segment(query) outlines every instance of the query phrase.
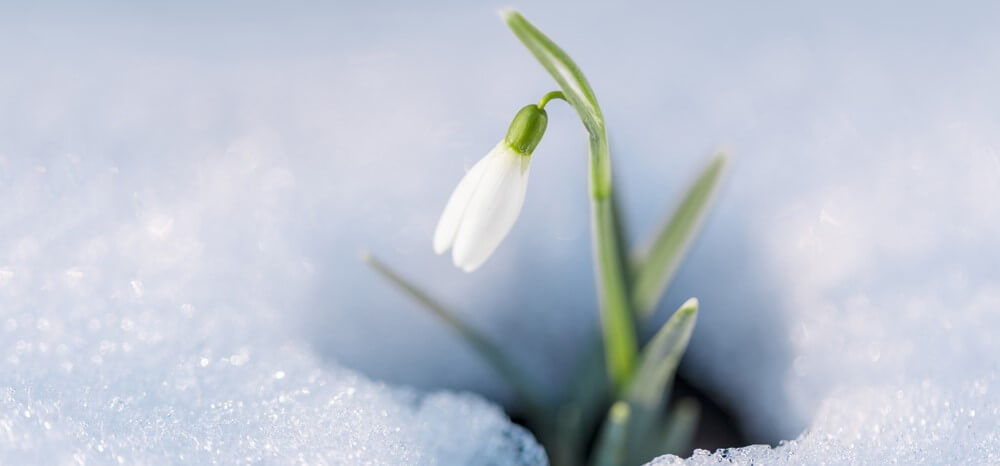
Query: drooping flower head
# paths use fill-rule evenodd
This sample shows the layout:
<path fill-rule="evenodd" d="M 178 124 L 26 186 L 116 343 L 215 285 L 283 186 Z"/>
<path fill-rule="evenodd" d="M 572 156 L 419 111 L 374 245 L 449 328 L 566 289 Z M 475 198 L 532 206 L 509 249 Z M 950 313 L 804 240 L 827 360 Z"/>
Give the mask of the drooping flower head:
<path fill-rule="evenodd" d="M 452 248 L 453 264 L 467 272 L 475 270 L 491 255 L 511 229 L 518 216 L 524 201 L 532 153 L 542 138 L 547 125 L 547 115 L 544 109 L 532 103 L 524 107 L 517 113 L 508 130 L 506 137 L 470 169 L 460 181 L 448 201 L 437 226 L 434 237 L 434 250 L 439 255 Z"/>

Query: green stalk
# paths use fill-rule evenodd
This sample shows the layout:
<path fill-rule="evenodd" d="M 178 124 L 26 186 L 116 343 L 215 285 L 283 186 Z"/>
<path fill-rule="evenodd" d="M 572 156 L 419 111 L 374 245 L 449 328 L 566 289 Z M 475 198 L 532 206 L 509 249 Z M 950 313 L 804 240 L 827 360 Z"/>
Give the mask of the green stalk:
<path fill-rule="evenodd" d="M 590 161 L 589 179 L 591 196 L 593 251 L 607 367 L 610 379 L 619 388 L 632 375 L 638 350 L 635 329 L 624 272 L 623 252 L 618 241 L 614 213 L 611 168 L 607 137 L 602 113 L 591 88 L 580 70 L 564 51 L 514 10 L 504 10 L 501 15 L 509 27 L 559 85 L 566 99 L 576 110 L 589 135 Z"/>

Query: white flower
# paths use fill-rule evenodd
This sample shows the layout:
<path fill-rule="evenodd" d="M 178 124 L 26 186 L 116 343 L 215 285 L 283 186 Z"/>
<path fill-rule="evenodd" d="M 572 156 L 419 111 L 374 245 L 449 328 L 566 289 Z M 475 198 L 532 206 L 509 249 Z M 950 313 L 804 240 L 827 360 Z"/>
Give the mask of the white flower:
<path fill-rule="evenodd" d="M 492 253 L 511 229 L 518 216 L 524 201 L 529 171 L 530 157 L 516 152 L 505 141 L 501 142 L 467 172 L 452 194 L 437 225 L 434 237 L 434 250 L 439 255 L 451 248 L 454 265 L 468 272 L 477 269 Z"/>
<path fill-rule="evenodd" d="M 520 212 L 524 201 L 530 165 L 531 154 L 544 132 L 547 121 L 545 111 L 534 105 L 528 105 L 519 112 L 512 123 L 506 138 L 502 141 L 468 171 L 457 186 L 448 201 L 436 228 L 433 247 L 436 253 L 441 254 L 451 248 L 454 265 L 470 273 L 483 264 L 510 231 Z"/>

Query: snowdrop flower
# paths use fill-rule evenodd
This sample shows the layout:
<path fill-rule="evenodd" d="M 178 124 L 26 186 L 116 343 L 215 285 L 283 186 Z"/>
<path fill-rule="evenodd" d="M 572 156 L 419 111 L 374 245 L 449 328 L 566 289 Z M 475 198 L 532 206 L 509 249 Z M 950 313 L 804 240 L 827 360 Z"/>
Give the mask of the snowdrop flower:
<path fill-rule="evenodd" d="M 527 185 L 531 155 L 544 133 L 547 123 L 547 115 L 544 109 L 536 105 L 527 105 L 519 111 L 512 122 L 505 138 L 465 174 L 452 194 L 437 225 L 434 237 L 434 250 L 439 255 L 451 248 L 454 265 L 470 273 L 479 267 L 493 252 L 511 229 L 521 210 Z"/>

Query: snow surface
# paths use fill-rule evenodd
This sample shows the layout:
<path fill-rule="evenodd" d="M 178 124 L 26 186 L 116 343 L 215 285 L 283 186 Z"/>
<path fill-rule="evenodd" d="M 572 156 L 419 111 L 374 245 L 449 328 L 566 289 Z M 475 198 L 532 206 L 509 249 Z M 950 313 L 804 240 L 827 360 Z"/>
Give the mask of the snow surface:
<path fill-rule="evenodd" d="M 245 331 L 243 311 L 207 312 L 130 295 L 131 305 L 112 299 L 112 308 L 92 302 L 77 302 L 75 308 L 35 302 L 21 310 L 4 309 L 3 397 L 0 403 L 0 464 L 470 464 L 533 465 L 546 463 L 544 451 L 527 431 L 511 423 L 499 408 L 471 394 L 436 393 L 423 394 L 374 382 L 352 371 L 325 365 L 303 351 L 274 344 Z"/>
<path fill-rule="evenodd" d="M 376 387 L 342 366 L 391 383 L 477 391 L 504 403 L 510 395 L 492 372 L 439 325 L 357 263 L 358 251 L 368 248 L 419 281 L 500 342 L 554 395 L 586 340 L 596 331 L 586 199 L 585 142 L 573 113 L 558 102 L 549 105 L 550 129 L 535 154 L 524 210 L 510 236 L 481 270 L 467 276 L 430 250 L 432 228 L 455 181 L 493 145 L 519 107 L 551 89 L 551 82 L 495 17 L 499 4 L 272 6 L 180 3 L 140 8 L 127 5 L 4 8 L 0 23 L 0 183 L 0 313 L 4 398 L 0 451 L 12 458 L 119 450 L 124 459 L 164 459 L 177 443 L 209 440 L 222 454 L 272 454 L 238 441 L 247 432 L 268 431 L 281 455 L 352 455 L 336 438 L 363 438 L 373 461 L 399 445 L 429 461 L 451 444 L 466 452 L 500 449 L 529 462 L 538 452 L 494 409 L 463 396 L 432 395 L 420 404 L 407 390 Z M 683 372 L 734 410 L 754 443 L 797 439 L 773 450 L 759 446 L 725 453 L 742 461 L 839 462 L 996 462 L 1000 352 L 993 335 L 1000 326 L 1000 97 L 1000 37 L 996 2 L 949 4 L 846 2 L 822 5 L 783 3 L 584 5 L 527 5 L 522 11 L 574 55 L 595 88 L 609 125 L 619 191 L 634 241 L 653 228 L 687 179 L 716 144 L 725 144 L 735 156 L 727 187 L 663 305 L 663 315 L 692 295 L 703 305 Z M 466 408 L 485 424 L 478 442 L 429 436 L 419 420 L 457 436 L 479 431 L 457 420 Z M 358 422 L 318 408 L 342 389 L 354 388 L 366 401 L 344 407 Z M 329 425 L 325 439 L 299 437 L 313 425 Z M 285 395 L 292 417 L 272 418 Z M 369 425 L 380 408 L 396 414 Z M 210 407 L 243 400 L 244 410 Z M 399 426 L 399 444 L 385 435 Z"/>
<path fill-rule="evenodd" d="M 1000 415 L 1000 400 L 996 387 L 1000 380 L 994 375 L 966 383 L 948 383 L 946 388 L 928 381 L 918 385 L 899 385 L 852 389 L 830 396 L 823 404 L 808 431 L 796 440 L 784 442 L 776 448 L 763 445 L 718 450 L 714 452 L 699 450 L 688 460 L 669 455 L 658 458 L 649 465 L 687 464 L 694 465 L 727 464 L 995 464 L 1000 461 L 1000 432 L 997 428 L 997 420 Z"/>

